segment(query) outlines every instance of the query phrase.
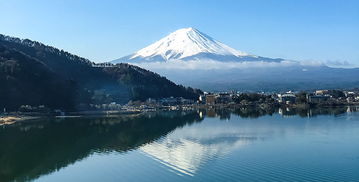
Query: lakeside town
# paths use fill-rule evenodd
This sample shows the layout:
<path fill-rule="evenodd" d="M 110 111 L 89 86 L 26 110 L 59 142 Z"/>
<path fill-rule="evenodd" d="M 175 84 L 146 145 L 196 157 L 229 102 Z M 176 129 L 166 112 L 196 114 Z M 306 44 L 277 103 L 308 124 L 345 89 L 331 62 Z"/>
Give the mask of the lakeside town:
<path fill-rule="evenodd" d="M 97 110 L 114 111 L 118 110 L 127 111 L 136 111 L 141 112 L 145 111 L 168 110 L 183 110 L 203 108 L 211 108 L 250 107 L 278 107 L 301 108 L 326 107 L 351 106 L 359 105 L 359 88 L 347 91 L 339 90 L 318 90 L 311 92 L 306 92 L 302 91 L 298 92 L 294 92 L 290 91 L 282 93 L 244 93 L 232 91 L 233 92 L 222 92 L 214 93 L 206 92 L 202 95 L 199 96 L 198 100 L 185 99 L 181 97 L 173 97 L 157 99 L 148 99 L 143 102 L 138 101 L 130 102 L 124 105 L 114 103 L 97 105 L 91 105 Z"/>
<path fill-rule="evenodd" d="M 290 91 L 281 93 L 244 93 L 232 91 L 233 92 L 205 93 L 199 96 L 198 100 L 191 100 L 180 97 L 173 97 L 157 99 L 148 99 L 145 101 L 131 101 L 123 105 L 114 102 L 107 104 L 92 104 L 91 106 L 94 110 L 75 112 L 66 112 L 59 109 L 51 110 L 45 106 L 35 106 L 25 105 L 21 106 L 17 112 L 7 112 L 5 107 L 0 114 L 0 125 L 11 124 L 18 121 L 37 118 L 33 116 L 43 116 L 70 117 L 84 115 L 107 115 L 132 114 L 146 112 L 152 112 L 164 110 L 178 110 L 211 109 L 215 109 L 246 108 L 250 107 L 265 110 L 270 110 L 275 108 L 279 109 L 279 113 L 287 112 L 294 109 L 302 109 L 319 108 L 323 107 L 327 108 L 349 106 L 359 106 L 359 89 L 353 89 L 351 90 L 317 90 L 310 92 L 306 92 L 302 91 L 298 92 L 294 92 Z"/>

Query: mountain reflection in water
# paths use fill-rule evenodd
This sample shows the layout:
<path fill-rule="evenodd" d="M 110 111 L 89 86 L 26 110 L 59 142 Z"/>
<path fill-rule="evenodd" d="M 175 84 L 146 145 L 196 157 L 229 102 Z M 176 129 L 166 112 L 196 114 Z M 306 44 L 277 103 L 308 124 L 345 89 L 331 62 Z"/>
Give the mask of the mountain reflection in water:
<path fill-rule="evenodd" d="M 177 173 L 192 176 L 208 161 L 223 157 L 232 151 L 250 144 L 259 140 L 266 140 L 285 133 L 295 132 L 299 129 L 305 128 L 306 123 L 289 123 L 280 120 L 269 122 L 265 120 L 243 120 L 239 122 L 214 122 L 215 119 L 228 120 L 235 115 L 244 118 L 250 118 L 267 117 L 278 112 L 284 116 L 297 115 L 301 117 L 310 117 L 327 114 L 335 116 L 357 110 L 357 108 L 320 109 L 303 111 L 285 109 L 280 111 L 272 109 L 268 110 L 250 108 L 245 109 L 221 110 L 207 110 L 180 112 L 166 112 L 152 113 L 130 116 L 95 118 L 83 118 L 51 119 L 20 123 L 0 128 L 0 179 L 5 182 L 14 181 L 27 181 L 36 179 L 44 175 L 52 173 L 77 162 L 95 153 L 101 153 L 106 154 L 112 152 L 120 153 L 137 150 L 170 168 Z M 205 117 L 208 124 L 193 124 L 202 122 Z"/>

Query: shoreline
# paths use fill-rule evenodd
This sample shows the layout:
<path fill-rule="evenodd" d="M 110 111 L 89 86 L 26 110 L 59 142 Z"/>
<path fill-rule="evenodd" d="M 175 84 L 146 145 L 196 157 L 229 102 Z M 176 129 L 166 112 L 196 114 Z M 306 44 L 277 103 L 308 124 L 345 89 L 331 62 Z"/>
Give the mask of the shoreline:
<path fill-rule="evenodd" d="M 175 109 L 169 108 L 160 108 L 152 110 L 135 110 L 123 111 L 114 110 L 88 111 L 84 111 L 68 112 L 67 115 L 57 115 L 38 113 L 10 113 L 6 115 L 0 116 L 0 126 L 11 125 L 15 123 L 21 122 L 43 118 L 57 118 L 59 119 L 64 118 L 71 118 L 94 117 L 113 117 L 133 115 L 137 115 L 146 113 L 163 111 L 186 110 L 211 109 L 224 109 L 243 108 L 247 108 L 270 109 L 290 108 L 293 109 L 315 109 L 322 108 L 326 109 L 333 108 L 359 107 L 359 105 L 343 105 L 331 106 L 325 105 L 313 107 L 306 105 L 308 107 L 303 107 L 303 105 L 279 105 L 265 104 L 261 104 L 252 104 L 248 105 L 232 104 L 225 104 L 203 105 L 183 105 L 175 106 L 174 105 Z"/>
<path fill-rule="evenodd" d="M 141 114 L 146 113 L 146 111 L 113 111 L 109 110 L 111 111 L 85 111 L 69 112 L 68 115 L 59 115 L 47 114 L 31 113 L 27 113 L 21 114 L 17 113 L 11 114 L 11 113 L 1 116 L 0 114 L 0 126 L 11 125 L 16 123 L 39 119 L 44 118 L 56 118 L 60 119 L 65 118 L 72 118 L 93 117 L 110 117 L 127 116 Z"/>
<path fill-rule="evenodd" d="M 17 115 L 9 115 L 5 116 L 0 116 L 0 126 L 8 125 L 15 124 L 13 123 L 24 121 L 36 119 L 41 118 L 38 116 L 27 116 L 19 115 L 21 116 Z"/>

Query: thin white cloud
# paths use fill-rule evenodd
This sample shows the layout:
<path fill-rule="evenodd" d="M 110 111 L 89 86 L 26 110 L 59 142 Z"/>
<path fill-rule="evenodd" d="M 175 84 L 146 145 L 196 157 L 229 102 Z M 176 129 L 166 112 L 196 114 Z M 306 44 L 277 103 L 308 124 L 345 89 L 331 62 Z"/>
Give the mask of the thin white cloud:
<path fill-rule="evenodd" d="M 171 60 L 164 62 L 152 62 L 132 63 L 135 65 L 151 70 L 160 70 L 158 69 L 167 70 L 216 70 L 236 69 L 259 68 L 273 68 L 280 67 L 303 66 L 327 66 L 335 68 L 353 68 L 358 67 L 346 61 L 328 61 L 326 62 L 309 60 L 300 62 L 296 61 L 287 60 L 279 62 L 252 61 L 236 62 L 223 62 L 212 60 L 191 60 L 187 61 L 179 60 Z"/>
<path fill-rule="evenodd" d="M 347 61 L 333 60 L 328 60 L 330 61 L 326 61 L 326 65 L 331 66 L 329 67 L 342 68 L 351 68 L 358 67 L 358 65 L 353 64 Z"/>
<path fill-rule="evenodd" d="M 135 63 L 135 65 L 148 69 L 172 69 L 195 70 L 207 70 L 230 69 L 244 69 L 249 68 L 266 67 L 264 68 L 273 67 L 285 67 L 297 65 L 301 65 L 299 64 L 301 63 L 293 61 L 271 62 L 255 61 L 257 62 L 222 62 L 211 60 L 192 60 L 188 61 L 176 60 L 170 60 L 172 61 L 162 62 L 157 62 L 139 63 Z"/>

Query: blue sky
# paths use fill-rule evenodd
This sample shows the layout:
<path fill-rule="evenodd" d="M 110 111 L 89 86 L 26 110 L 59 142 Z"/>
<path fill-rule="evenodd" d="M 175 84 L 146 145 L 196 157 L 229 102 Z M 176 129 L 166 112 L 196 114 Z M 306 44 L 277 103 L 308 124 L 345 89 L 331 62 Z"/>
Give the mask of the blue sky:
<path fill-rule="evenodd" d="M 355 0 L 253 0 L 159 0 L 103 0 L 99 1 L 83 0 L 0 0 L 0 33 L 13 36 L 35 40 L 57 47 L 90 59 L 97 62 L 108 61 L 127 55 L 150 44 L 168 34 L 180 28 L 193 27 L 232 47 L 252 54 L 269 57 L 278 57 L 295 60 L 332 62 L 333 64 L 347 62 L 351 64 L 359 65 L 359 1 Z"/>

